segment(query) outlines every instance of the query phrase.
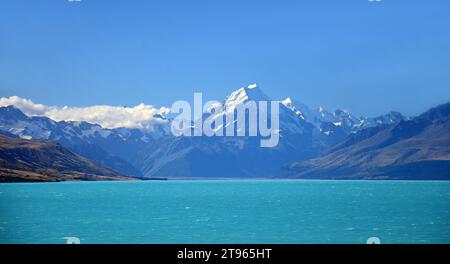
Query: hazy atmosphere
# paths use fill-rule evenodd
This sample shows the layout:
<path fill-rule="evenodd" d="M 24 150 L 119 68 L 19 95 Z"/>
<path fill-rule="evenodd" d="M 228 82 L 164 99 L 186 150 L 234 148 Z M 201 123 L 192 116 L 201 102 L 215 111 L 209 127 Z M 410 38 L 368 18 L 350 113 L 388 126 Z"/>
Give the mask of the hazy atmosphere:
<path fill-rule="evenodd" d="M 221 100 L 231 91 L 254 82 L 273 99 L 283 99 L 289 96 L 314 108 L 320 106 L 330 109 L 343 108 L 362 115 L 373 116 L 396 110 L 406 115 L 416 115 L 431 107 L 450 100 L 450 53 L 449 18 L 450 3 L 446 1 L 400 1 L 384 0 L 379 2 L 363 0 L 343 1 L 247 1 L 132 1 L 91 1 L 71 2 L 64 0 L 0 1 L 0 97 L 20 96 L 41 104 L 62 106 L 117 105 L 133 106 L 143 103 L 158 107 L 171 105 L 175 100 L 192 98 L 193 91 L 201 91 L 207 99 Z"/>

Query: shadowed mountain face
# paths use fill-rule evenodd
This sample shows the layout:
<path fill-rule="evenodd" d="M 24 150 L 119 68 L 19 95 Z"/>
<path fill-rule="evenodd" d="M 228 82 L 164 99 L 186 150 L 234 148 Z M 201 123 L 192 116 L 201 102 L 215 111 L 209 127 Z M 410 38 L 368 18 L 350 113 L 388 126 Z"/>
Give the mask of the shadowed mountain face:
<path fill-rule="evenodd" d="M 66 181 L 89 180 L 129 180 L 132 178 L 124 177 L 111 170 L 73 153 L 57 143 L 44 141 L 35 141 L 17 138 L 11 138 L 0 134 L 0 182 L 18 182 L 25 181 L 29 182 L 50 181 Z"/>
<path fill-rule="evenodd" d="M 400 122 L 394 125 L 381 126 L 360 131 L 350 136 L 330 149 L 326 154 L 314 159 L 289 165 L 286 169 L 288 176 L 294 178 L 335 178 L 358 179 L 364 178 L 411 179 L 427 179 L 450 180 L 450 102 L 432 109 L 413 119 Z"/>

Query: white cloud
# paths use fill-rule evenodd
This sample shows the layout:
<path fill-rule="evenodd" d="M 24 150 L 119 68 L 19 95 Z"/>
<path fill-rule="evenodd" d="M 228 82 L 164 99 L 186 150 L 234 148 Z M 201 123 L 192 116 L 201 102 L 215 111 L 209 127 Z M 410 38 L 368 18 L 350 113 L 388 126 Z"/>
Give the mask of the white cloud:
<path fill-rule="evenodd" d="M 13 96 L 8 98 L 4 97 L 0 97 L 0 107 L 3 106 L 13 105 L 20 109 L 21 111 L 30 116 L 40 116 L 44 115 L 48 108 L 49 107 L 41 104 L 37 104 L 28 99 L 25 99 L 17 96 Z"/>
<path fill-rule="evenodd" d="M 153 117 L 158 114 L 165 115 L 170 109 L 165 107 L 157 108 L 151 105 L 142 104 L 132 107 L 128 107 L 101 105 L 97 105 L 85 107 L 55 106 L 50 106 L 34 103 L 33 101 L 16 96 L 8 97 L 0 97 L 0 106 L 4 106 L 13 105 L 29 116 L 45 116 L 57 121 L 85 121 L 91 123 L 98 124 L 105 128 L 116 128 L 120 127 L 137 128 L 150 128 L 156 123 L 164 123 L 166 121 Z"/>

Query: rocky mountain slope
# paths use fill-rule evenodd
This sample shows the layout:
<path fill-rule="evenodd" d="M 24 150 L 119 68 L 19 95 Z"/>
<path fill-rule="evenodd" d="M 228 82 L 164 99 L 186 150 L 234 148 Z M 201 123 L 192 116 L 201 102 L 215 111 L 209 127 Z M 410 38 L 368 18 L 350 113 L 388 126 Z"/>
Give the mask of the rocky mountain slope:
<path fill-rule="evenodd" d="M 0 182 L 35 182 L 46 181 L 44 182 L 63 181 L 94 180 L 130 180 L 131 178 L 122 176 L 118 173 L 95 163 L 85 158 L 75 154 L 63 147 L 58 143 L 46 141 L 36 141 L 17 138 L 11 138 L 0 134 Z"/>

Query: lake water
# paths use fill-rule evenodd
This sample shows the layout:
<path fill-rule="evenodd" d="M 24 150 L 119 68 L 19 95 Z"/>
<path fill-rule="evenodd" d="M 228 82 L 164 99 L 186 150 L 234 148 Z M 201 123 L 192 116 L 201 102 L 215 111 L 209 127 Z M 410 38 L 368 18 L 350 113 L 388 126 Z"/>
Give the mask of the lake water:
<path fill-rule="evenodd" d="M 378 181 L 268 181 L 157 181 L 135 182 L 97 182 L 22 184 L 0 184 L 0 243 L 65 243 L 64 237 L 79 237 L 82 243 L 365 243 L 369 237 L 379 237 L 382 243 L 450 243 L 450 182 Z"/>

